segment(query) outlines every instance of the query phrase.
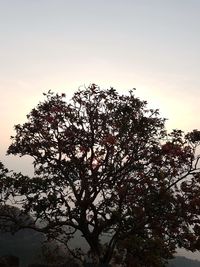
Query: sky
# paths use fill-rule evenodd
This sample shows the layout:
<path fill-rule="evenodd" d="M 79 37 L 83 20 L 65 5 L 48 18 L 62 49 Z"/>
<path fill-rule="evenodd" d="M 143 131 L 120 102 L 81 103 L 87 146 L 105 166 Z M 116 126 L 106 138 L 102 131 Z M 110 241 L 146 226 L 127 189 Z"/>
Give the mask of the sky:
<path fill-rule="evenodd" d="M 10 143 L 10 136 L 14 134 L 13 128 L 15 124 L 26 122 L 26 116 L 43 98 L 43 93 L 51 89 L 55 92 L 64 92 L 70 98 L 80 86 L 96 83 L 103 88 L 115 87 L 120 93 L 126 93 L 133 88 L 137 89 L 135 94 L 142 99 L 147 100 L 150 107 L 159 108 L 161 116 L 167 118 L 167 129 L 179 128 L 187 131 L 200 128 L 199 105 L 200 95 L 200 0 L 72 0 L 0 0 L 0 116 L 1 125 L 0 138 L 0 159 L 8 168 L 28 174 L 32 172 L 31 159 L 6 156 L 6 151 Z"/>

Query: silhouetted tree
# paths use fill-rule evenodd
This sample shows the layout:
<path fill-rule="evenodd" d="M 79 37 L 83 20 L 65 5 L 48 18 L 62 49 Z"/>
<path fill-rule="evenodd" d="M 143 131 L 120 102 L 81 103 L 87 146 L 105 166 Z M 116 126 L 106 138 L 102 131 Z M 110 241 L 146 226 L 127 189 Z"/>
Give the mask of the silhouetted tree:
<path fill-rule="evenodd" d="M 170 258 L 178 246 L 193 251 L 200 248 L 200 222 L 199 218 L 200 212 L 200 178 L 198 166 L 199 156 L 195 153 L 200 140 L 200 132 L 196 130 L 185 135 L 181 130 L 175 130 L 168 135 L 165 129 L 165 119 L 160 118 L 157 110 L 147 109 L 147 101 L 142 101 L 134 95 L 132 90 L 128 95 L 119 95 L 114 88 L 103 90 L 94 84 L 83 90 L 78 90 L 67 104 L 65 100 L 65 95 L 53 94 L 50 90 L 46 95 L 46 100 L 33 109 L 27 117 L 28 121 L 22 125 L 15 125 L 16 134 L 8 150 L 8 154 L 32 156 L 34 160 L 35 176 L 31 179 L 20 174 L 13 176 L 8 183 L 4 180 L 4 200 L 12 199 L 17 205 L 19 201 L 23 211 L 30 213 L 34 216 L 36 225 L 31 227 L 43 232 L 50 238 L 59 240 L 65 244 L 74 256 L 79 257 L 81 251 L 72 251 L 69 242 L 76 232 L 80 231 L 90 247 L 90 252 L 94 263 L 109 263 L 113 256 L 115 249 L 122 249 L 124 262 L 127 266 L 131 266 L 128 258 L 145 261 L 136 257 L 144 252 L 145 257 L 150 253 L 149 258 L 155 258 L 152 246 L 156 247 L 159 242 L 162 252 L 155 257 L 166 259 Z M 104 235 L 108 236 L 106 242 L 101 240 Z M 43 224 L 36 223 L 43 220 Z M 131 245 L 127 245 L 131 239 Z M 133 248 L 131 254 L 129 248 Z"/>

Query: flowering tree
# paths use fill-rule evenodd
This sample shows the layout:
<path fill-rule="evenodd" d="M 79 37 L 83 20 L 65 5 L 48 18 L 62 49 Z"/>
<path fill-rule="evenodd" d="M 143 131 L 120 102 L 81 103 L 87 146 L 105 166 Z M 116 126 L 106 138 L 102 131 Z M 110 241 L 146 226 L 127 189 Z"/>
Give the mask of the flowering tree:
<path fill-rule="evenodd" d="M 164 126 L 165 120 L 159 117 L 158 110 L 148 109 L 146 102 L 136 98 L 132 91 L 127 95 L 119 95 L 114 88 L 103 90 L 94 84 L 85 89 L 77 91 L 69 103 L 65 102 L 65 94 L 60 95 L 50 92 L 46 93 L 46 100 L 33 109 L 27 117 L 27 122 L 22 125 L 15 125 L 16 134 L 8 150 L 8 154 L 33 156 L 35 175 L 32 179 L 19 174 L 3 180 L 2 198 L 5 203 L 9 201 L 20 204 L 22 212 L 29 213 L 35 218 L 35 225 L 26 226 L 45 233 L 50 238 L 60 240 L 76 258 L 82 253 L 71 249 L 70 242 L 76 232 L 80 232 L 90 247 L 90 253 L 94 263 L 109 263 L 115 254 L 116 249 L 121 250 L 124 262 L 127 266 L 131 266 L 129 260 L 134 258 L 142 264 L 142 259 L 137 258 L 145 251 L 146 255 L 151 254 L 151 259 L 167 259 L 171 257 L 178 246 L 193 251 L 200 248 L 200 217 L 200 178 L 198 166 L 199 156 L 195 153 L 200 140 L 200 132 L 196 130 L 185 135 L 181 130 L 175 130 L 168 135 Z M 157 255 L 152 254 L 159 245 L 160 251 Z M 108 236 L 106 242 L 101 241 L 104 235 Z M 41 220 L 43 224 L 36 224 Z"/>

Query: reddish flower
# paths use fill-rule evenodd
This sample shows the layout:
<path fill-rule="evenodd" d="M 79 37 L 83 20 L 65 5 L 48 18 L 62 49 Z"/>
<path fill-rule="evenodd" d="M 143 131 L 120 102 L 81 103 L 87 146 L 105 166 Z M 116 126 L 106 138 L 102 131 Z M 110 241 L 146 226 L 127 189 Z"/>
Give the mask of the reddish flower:
<path fill-rule="evenodd" d="M 113 145 L 116 143 L 116 139 L 115 136 L 114 136 L 110 134 L 109 134 L 103 139 L 102 143 L 104 144 L 108 144 Z"/>

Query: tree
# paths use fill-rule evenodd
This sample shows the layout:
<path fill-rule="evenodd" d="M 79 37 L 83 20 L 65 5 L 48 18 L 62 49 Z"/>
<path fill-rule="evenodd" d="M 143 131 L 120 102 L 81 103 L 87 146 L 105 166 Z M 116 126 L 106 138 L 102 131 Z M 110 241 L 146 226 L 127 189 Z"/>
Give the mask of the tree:
<path fill-rule="evenodd" d="M 70 246 L 70 241 L 74 236 L 76 232 L 80 232 L 90 247 L 90 253 L 94 263 L 109 263 L 112 259 L 116 249 L 122 249 L 125 266 L 131 266 L 129 259 L 134 257 L 141 267 L 146 265 L 141 256 L 143 252 L 155 262 L 155 258 L 163 264 L 162 260 L 170 258 L 178 247 L 183 247 L 192 251 L 200 248 L 200 223 L 199 219 L 200 211 L 200 177 L 198 165 L 199 156 L 195 153 L 200 141 L 200 133 L 197 129 L 187 135 L 178 129 L 169 134 L 165 131 L 165 119 L 159 117 L 159 111 L 147 108 L 147 101 L 140 101 L 131 90 L 128 95 L 121 95 L 113 88 L 103 90 L 93 84 L 83 90 L 78 90 L 68 104 L 65 100 L 65 94 L 55 94 L 50 91 L 46 94 L 46 100 L 38 104 L 27 117 L 28 121 L 22 125 L 15 125 L 16 133 L 8 150 L 8 154 L 32 156 L 36 175 L 32 178 L 25 177 L 21 174 L 15 175 L 9 179 L 4 179 L 4 202 L 9 201 L 20 204 L 23 212 L 32 214 L 35 219 L 35 225 L 28 226 L 44 233 L 50 238 L 58 240 L 64 244 L 75 257 L 81 256 L 80 250 L 74 252 Z M 159 243 L 160 251 L 155 255 L 154 249 L 158 247 Z M 36 224 L 41 220 L 44 224 Z"/>

